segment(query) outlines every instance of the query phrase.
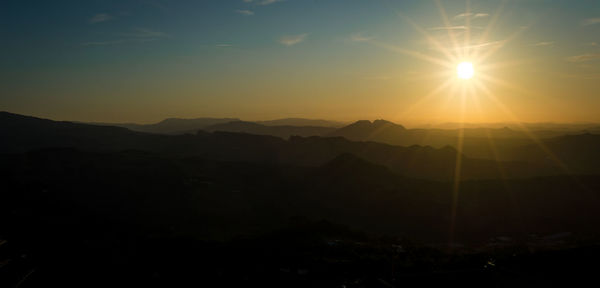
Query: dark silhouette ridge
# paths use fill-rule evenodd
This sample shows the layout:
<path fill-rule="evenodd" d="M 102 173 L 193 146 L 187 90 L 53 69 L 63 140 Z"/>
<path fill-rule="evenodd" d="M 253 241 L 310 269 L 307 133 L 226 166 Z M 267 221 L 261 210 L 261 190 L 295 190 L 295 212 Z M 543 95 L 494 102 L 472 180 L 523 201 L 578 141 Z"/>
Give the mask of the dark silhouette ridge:
<path fill-rule="evenodd" d="M 179 134 L 194 133 L 199 130 L 204 130 L 210 126 L 232 122 L 239 122 L 254 123 L 265 126 L 307 127 L 330 128 L 338 128 L 345 125 L 340 122 L 314 119 L 294 118 L 290 118 L 253 122 L 245 121 L 235 118 L 196 118 L 192 119 L 172 118 L 168 118 L 157 123 L 147 124 L 125 123 L 84 123 L 105 126 L 114 126 L 127 128 L 134 131 L 159 134 L 175 135 Z M 315 136 L 321 134 L 311 134 L 306 136 Z M 239 131 L 249 133 L 252 131 Z"/>
<path fill-rule="evenodd" d="M 377 164 L 383 165 L 400 174 L 412 177 L 450 181 L 454 178 L 455 163 L 457 152 L 449 147 L 442 149 L 419 146 L 403 147 L 371 142 L 353 142 L 340 137 L 332 138 L 293 136 L 287 141 L 277 137 L 227 132 L 217 132 L 211 133 L 201 131 L 194 135 L 157 135 L 130 131 L 122 128 L 90 125 L 66 122 L 57 122 L 5 113 L 3 116 L 5 120 L 0 123 L 0 132 L 8 141 L 0 142 L 0 151 L 9 152 L 23 152 L 48 147 L 72 147 L 92 151 L 109 151 L 140 150 L 181 157 L 198 156 L 209 159 L 227 161 L 247 161 L 265 163 L 278 163 L 313 166 L 321 165 L 343 153 L 351 153 Z M 465 179 L 499 178 L 498 164 L 492 161 L 463 158 L 461 177 Z M 558 170 L 548 165 L 514 162 L 502 163 L 507 177 L 524 177 L 556 174 Z"/>
<path fill-rule="evenodd" d="M 372 122 L 368 120 L 361 120 L 347 126 L 341 128 L 330 134 L 329 136 L 341 136 L 346 138 L 350 140 L 367 141 L 372 141 L 377 138 L 386 135 L 392 135 L 405 132 L 406 129 L 404 127 L 385 120 L 376 120 Z"/>
<path fill-rule="evenodd" d="M 118 123 L 88 123 L 99 125 L 123 127 L 134 131 L 159 134 L 175 135 L 189 133 L 194 133 L 209 126 L 224 123 L 235 121 L 241 121 L 236 118 L 198 118 L 192 119 L 168 118 L 157 123 L 151 124 Z"/>
<path fill-rule="evenodd" d="M 326 135 L 335 130 L 335 128 L 311 126 L 283 126 L 277 125 L 267 126 L 252 122 L 238 121 L 231 122 L 213 125 L 206 127 L 201 130 L 210 131 L 215 131 L 236 132 L 263 135 L 269 135 L 287 139 L 291 136 L 321 136 Z"/>
<path fill-rule="evenodd" d="M 282 119 L 271 120 L 263 121 L 255 121 L 255 123 L 267 126 L 294 126 L 315 127 L 339 128 L 345 125 L 344 123 L 336 121 L 325 120 L 319 119 L 291 118 L 284 118 Z"/>

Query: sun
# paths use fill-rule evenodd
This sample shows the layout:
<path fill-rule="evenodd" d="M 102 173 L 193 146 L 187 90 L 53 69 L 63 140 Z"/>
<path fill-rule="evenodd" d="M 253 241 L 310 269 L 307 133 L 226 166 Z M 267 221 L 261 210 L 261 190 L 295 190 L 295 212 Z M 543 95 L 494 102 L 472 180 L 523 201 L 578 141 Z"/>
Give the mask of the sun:
<path fill-rule="evenodd" d="M 461 62 L 457 67 L 457 74 L 459 78 L 464 79 L 471 79 L 474 75 L 474 71 L 473 64 L 470 62 Z"/>

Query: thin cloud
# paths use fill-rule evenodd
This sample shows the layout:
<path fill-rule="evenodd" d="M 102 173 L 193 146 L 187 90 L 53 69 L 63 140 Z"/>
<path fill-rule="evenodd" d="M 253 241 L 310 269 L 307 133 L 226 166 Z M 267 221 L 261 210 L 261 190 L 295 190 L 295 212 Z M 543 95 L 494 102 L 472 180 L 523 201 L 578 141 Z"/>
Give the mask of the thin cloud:
<path fill-rule="evenodd" d="M 115 40 L 113 41 L 104 41 L 86 42 L 80 44 L 83 46 L 104 46 L 117 44 L 125 42 L 125 40 Z"/>
<path fill-rule="evenodd" d="M 569 62 L 578 63 L 591 61 L 600 60 L 600 53 L 587 53 L 585 54 L 577 55 L 566 58 L 567 61 Z"/>
<path fill-rule="evenodd" d="M 95 15 L 89 19 L 89 22 L 93 24 L 98 23 L 105 22 L 110 20 L 114 18 L 110 15 L 105 13 L 101 13 Z"/>
<path fill-rule="evenodd" d="M 285 0 L 263 0 L 259 1 L 249 0 L 243 0 L 244 3 L 256 3 L 256 5 L 259 5 L 263 6 L 273 4 L 278 2 L 282 2 Z"/>
<path fill-rule="evenodd" d="M 541 41 L 543 42 L 539 42 L 532 44 L 531 44 L 528 46 L 535 47 L 544 47 L 553 46 L 555 42 L 551 41 Z"/>
<path fill-rule="evenodd" d="M 468 27 L 463 25 L 461 26 L 448 26 L 432 27 L 428 29 L 430 30 L 436 31 L 443 30 L 467 30 L 470 28 Z"/>
<path fill-rule="evenodd" d="M 367 42 L 372 40 L 374 38 L 372 37 L 368 37 L 361 35 L 363 34 L 357 33 L 351 36 L 350 40 L 356 42 Z"/>
<path fill-rule="evenodd" d="M 137 38 L 164 38 L 169 36 L 165 33 L 160 31 L 156 31 L 144 28 L 134 28 L 131 33 L 126 33 L 120 34 L 123 36 Z"/>
<path fill-rule="evenodd" d="M 454 17 L 455 20 L 461 20 L 467 18 L 473 19 L 486 18 L 490 16 L 490 14 L 486 13 L 462 13 L 455 16 Z"/>
<path fill-rule="evenodd" d="M 283 2 L 283 0 L 265 0 L 258 2 L 258 5 L 268 5 L 273 4 L 279 2 Z"/>
<path fill-rule="evenodd" d="M 170 36 L 164 32 L 156 31 L 144 28 L 134 28 L 131 32 L 118 34 L 120 37 L 120 39 L 111 40 L 103 41 L 90 41 L 81 43 L 82 46 L 105 46 L 126 43 L 140 43 L 156 41 Z"/>
<path fill-rule="evenodd" d="M 253 11 L 249 10 L 235 10 L 236 13 L 248 16 L 251 16 L 255 14 Z"/>
<path fill-rule="evenodd" d="M 506 42 L 504 41 L 490 41 L 492 42 L 487 42 L 478 44 L 463 46 L 452 49 L 452 50 L 457 51 L 463 51 L 467 50 L 472 51 L 476 51 L 494 48 L 504 44 Z M 436 46 L 435 50 L 440 50 Z"/>
<path fill-rule="evenodd" d="M 600 24 L 600 17 L 598 18 L 589 18 L 582 21 L 582 25 L 585 26 L 593 25 L 598 24 Z"/>
<path fill-rule="evenodd" d="M 291 46 L 295 45 L 304 41 L 308 35 L 307 33 L 303 33 L 305 34 L 293 35 L 286 35 L 281 37 L 278 42 L 283 45 L 287 46 Z"/>

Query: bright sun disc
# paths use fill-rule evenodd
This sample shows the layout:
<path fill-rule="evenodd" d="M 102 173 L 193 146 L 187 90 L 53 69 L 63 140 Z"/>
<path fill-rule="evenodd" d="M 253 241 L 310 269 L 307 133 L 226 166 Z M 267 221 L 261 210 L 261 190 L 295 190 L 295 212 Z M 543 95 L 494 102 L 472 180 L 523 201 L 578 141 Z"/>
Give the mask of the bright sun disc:
<path fill-rule="evenodd" d="M 468 62 L 461 62 L 457 67 L 457 73 L 459 78 L 464 79 L 469 79 L 473 77 L 474 73 L 474 71 L 472 63 Z"/>

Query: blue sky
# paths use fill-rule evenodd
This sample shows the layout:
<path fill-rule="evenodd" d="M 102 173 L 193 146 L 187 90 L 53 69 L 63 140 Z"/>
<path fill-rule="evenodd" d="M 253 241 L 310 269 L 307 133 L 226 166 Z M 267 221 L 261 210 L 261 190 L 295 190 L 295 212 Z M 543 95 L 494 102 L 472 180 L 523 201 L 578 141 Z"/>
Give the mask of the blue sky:
<path fill-rule="evenodd" d="M 444 22 L 435 1 L 351 0 L 272 0 L 190 1 L 125 0 L 121 1 L 3 1 L 0 5 L 0 39 L 2 47 L 0 74 L 0 110 L 65 120 L 153 122 L 166 117 L 232 116 L 247 119 L 264 119 L 286 117 L 330 118 L 344 120 L 360 118 L 384 118 L 399 121 L 449 121 L 452 109 L 444 112 L 442 117 L 432 118 L 437 112 L 402 115 L 394 108 L 411 105 L 444 81 L 428 79 L 415 81 L 413 76 L 441 69 L 405 53 L 397 53 L 393 47 L 441 57 L 412 23 L 446 47 L 452 46 L 446 32 L 450 28 L 460 30 L 466 18 L 470 19 L 470 31 L 474 36 L 493 26 L 485 43 L 491 46 L 507 41 L 490 59 L 490 63 L 524 62 L 498 72 L 497 76 L 525 90 L 535 90 L 537 95 L 512 99 L 516 93 L 497 86 L 494 92 L 506 96 L 506 101 L 521 118 L 528 121 L 600 121 L 594 110 L 600 107 L 597 93 L 600 76 L 600 1 L 534 0 L 508 0 L 499 14 L 500 1 L 440 1 L 449 23 Z M 490 108 L 489 114 L 497 121 L 507 120 Z"/>

